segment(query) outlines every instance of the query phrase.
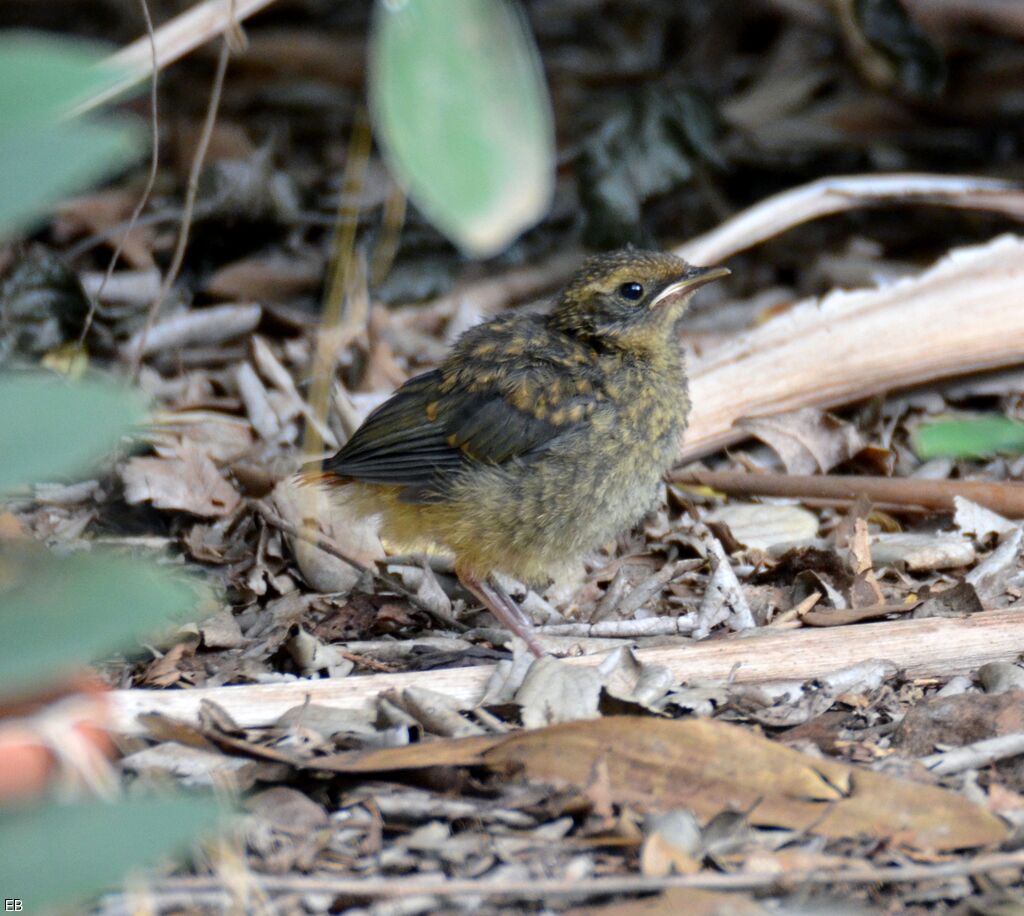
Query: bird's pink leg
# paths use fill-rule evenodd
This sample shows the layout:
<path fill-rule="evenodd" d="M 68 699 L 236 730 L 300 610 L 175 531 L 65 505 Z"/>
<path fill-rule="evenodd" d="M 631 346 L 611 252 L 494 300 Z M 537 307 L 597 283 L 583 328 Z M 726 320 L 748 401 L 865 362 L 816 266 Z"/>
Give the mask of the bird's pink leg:
<path fill-rule="evenodd" d="M 487 579 L 482 579 L 463 567 L 457 565 L 456 573 L 462 584 L 479 599 L 486 609 L 490 611 L 502 626 L 523 640 L 534 655 L 539 658 L 544 656 L 545 652 L 532 633 L 531 624 L 514 600 L 498 585 Z"/>

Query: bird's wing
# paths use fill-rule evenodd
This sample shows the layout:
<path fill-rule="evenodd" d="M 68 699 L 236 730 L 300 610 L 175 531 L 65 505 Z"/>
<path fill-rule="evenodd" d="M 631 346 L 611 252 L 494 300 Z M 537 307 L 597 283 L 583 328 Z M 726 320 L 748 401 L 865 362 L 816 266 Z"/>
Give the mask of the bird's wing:
<path fill-rule="evenodd" d="M 508 371 L 499 374 L 479 373 L 473 376 L 436 370 L 411 378 L 386 402 L 373 411 L 342 449 L 322 466 L 325 472 L 366 482 L 408 487 L 402 498 L 412 502 L 443 501 L 447 483 L 469 466 L 500 465 L 515 459 L 529 460 L 562 433 L 584 421 L 593 409 L 594 396 L 551 364 L 525 359 Z"/>

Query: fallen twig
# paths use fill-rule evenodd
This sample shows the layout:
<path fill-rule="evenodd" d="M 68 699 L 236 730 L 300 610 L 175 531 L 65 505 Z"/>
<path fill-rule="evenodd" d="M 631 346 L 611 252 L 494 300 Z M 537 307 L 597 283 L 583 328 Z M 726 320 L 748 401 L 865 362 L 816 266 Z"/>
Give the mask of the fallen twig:
<path fill-rule="evenodd" d="M 669 481 L 686 485 L 705 486 L 731 495 L 781 497 L 852 502 L 865 495 L 875 505 L 884 504 L 889 507 L 906 507 L 945 511 L 955 511 L 954 498 L 960 496 L 1009 518 L 1024 518 L 1024 483 L 940 479 L 896 478 L 830 475 L 826 476 L 680 469 L 671 471 L 668 476 Z"/>
<path fill-rule="evenodd" d="M 688 888 L 724 891 L 740 891 L 840 884 L 891 884 L 938 880 L 1024 866 L 1024 852 L 997 853 L 933 865 L 907 865 L 899 867 L 855 867 L 839 870 L 816 868 L 779 872 L 674 874 L 658 877 L 637 874 L 565 879 L 513 880 L 385 878 L 375 879 L 312 875 L 250 875 L 263 892 L 276 893 L 343 895 L 347 897 L 474 896 L 510 896 L 519 898 L 540 899 L 552 896 L 589 897 L 615 894 L 652 892 L 672 888 Z M 164 880 L 149 887 L 155 893 L 227 893 L 222 880 L 214 876 Z"/>
<path fill-rule="evenodd" d="M 1024 754 L 1024 733 L 1014 733 L 996 737 L 921 758 L 920 762 L 933 773 L 940 775 L 949 775 L 986 766 L 999 760 Z"/>
<path fill-rule="evenodd" d="M 129 359 L 137 353 L 143 356 L 163 350 L 176 348 L 191 344 L 222 342 L 251 333 L 259 324 L 262 314 L 262 307 L 255 303 L 245 303 L 214 306 L 169 317 L 150 328 L 145 335 L 142 329 L 124 343 L 120 351 L 123 358 Z"/>
<path fill-rule="evenodd" d="M 636 638 L 671 635 L 687 635 L 695 629 L 696 623 L 691 615 L 663 616 L 638 619 L 606 620 L 593 623 L 565 623 L 533 627 L 535 632 L 542 635 L 588 638 Z"/>
<path fill-rule="evenodd" d="M 667 666 L 678 680 L 708 680 L 754 682 L 814 679 L 871 659 L 887 659 L 910 676 L 930 676 L 972 672 L 989 661 L 1014 661 L 1024 650 L 1024 607 L 979 613 L 966 618 L 933 618 L 784 631 L 761 629 L 752 637 L 700 641 L 677 646 L 638 649 L 635 654 L 642 663 Z M 456 669 L 280 683 L 191 689 L 186 691 L 122 690 L 111 693 L 117 730 L 137 732 L 136 715 L 151 711 L 194 721 L 204 699 L 222 706 L 242 728 L 268 725 L 289 709 L 308 701 L 337 708 L 362 709 L 385 691 L 419 687 L 443 693 L 468 709 L 479 703 L 494 667 L 489 665 Z M 606 657 L 605 653 L 564 659 L 567 665 L 597 666 Z"/>

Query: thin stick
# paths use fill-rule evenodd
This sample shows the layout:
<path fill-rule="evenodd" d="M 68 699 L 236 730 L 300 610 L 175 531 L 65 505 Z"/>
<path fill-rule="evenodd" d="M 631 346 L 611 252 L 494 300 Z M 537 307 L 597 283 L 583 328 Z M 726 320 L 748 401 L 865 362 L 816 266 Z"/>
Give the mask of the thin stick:
<path fill-rule="evenodd" d="M 150 307 L 138 346 L 132 358 L 131 371 L 132 378 L 137 378 L 143 356 L 147 336 L 152 327 L 160 307 L 168 295 L 182 265 L 189 238 L 192 216 L 197 196 L 200 176 L 215 125 L 231 50 L 229 37 L 225 35 L 221 48 L 204 124 L 190 169 L 181 224 L 171 263 L 165 275 L 159 294 Z M 233 13 L 235 0 L 231 0 L 231 9 Z"/>
<path fill-rule="evenodd" d="M 513 880 L 437 879 L 432 880 L 393 878 L 372 879 L 311 875 L 250 875 L 263 891 L 272 893 L 321 894 L 376 898 L 422 896 L 511 896 L 520 898 L 539 899 L 555 896 L 588 897 L 627 893 L 647 893 L 675 888 L 685 888 L 724 891 L 749 891 L 776 888 L 782 891 L 804 887 L 840 884 L 894 884 L 918 882 L 981 874 L 1024 866 L 1024 851 L 991 854 L 934 865 L 910 865 L 895 867 L 872 866 L 833 870 L 820 868 L 800 869 L 786 872 L 720 873 L 650 877 L 636 874 L 585 878 Z M 150 886 L 155 893 L 190 891 L 206 893 L 226 890 L 219 878 L 174 878 Z"/>
<path fill-rule="evenodd" d="M 138 0 L 145 21 L 150 52 L 151 72 L 150 109 L 151 135 L 151 152 L 148 176 L 141 196 L 137 202 L 128 221 L 126 229 L 115 247 L 99 287 L 95 294 L 89 297 L 89 309 L 78 340 L 78 348 L 83 348 L 104 291 L 114 271 L 130 235 L 136 226 L 151 196 L 158 175 L 159 155 L 158 80 L 157 50 L 152 19 L 148 6 L 147 0 Z"/>
<path fill-rule="evenodd" d="M 847 476 L 831 475 L 825 476 L 680 469 L 667 474 L 669 481 L 686 485 L 705 486 L 732 495 L 780 497 L 854 501 L 863 494 L 874 503 L 942 511 L 955 511 L 954 497 L 960 496 L 1010 518 L 1024 518 L 1024 483 L 957 480 L 932 480 L 912 478 L 891 478 L 851 475 Z"/>
<path fill-rule="evenodd" d="M 271 525 L 291 537 L 308 543 L 333 557 L 349 565 L 364 575 L 368 575 L 404 597 L 417 608 L 427 614 L 438 623 L 457 631 L 467 631 L 467 627 L 458 621 L 440 613 L 428 605 L 391 575 L 374 568 L 369 567 L 345 553 L 334 541 L 305 526 L 301 528 L 292 525 L 262 501 L 255 501 L 253 505 L 259 514 Z"/>

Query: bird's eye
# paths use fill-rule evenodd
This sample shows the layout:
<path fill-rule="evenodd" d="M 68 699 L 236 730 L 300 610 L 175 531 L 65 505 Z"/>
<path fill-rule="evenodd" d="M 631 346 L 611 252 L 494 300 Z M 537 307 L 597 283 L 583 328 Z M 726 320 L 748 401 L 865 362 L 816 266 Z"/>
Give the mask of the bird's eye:
<path fill-rule="evenodd" d="M 633 301 L 639 300 L 643 295 L 644 291 L 643 286 L 639 283 L 634 281 L 623 283 L 618 289 L 618 293 L 622 298 Z"/>

